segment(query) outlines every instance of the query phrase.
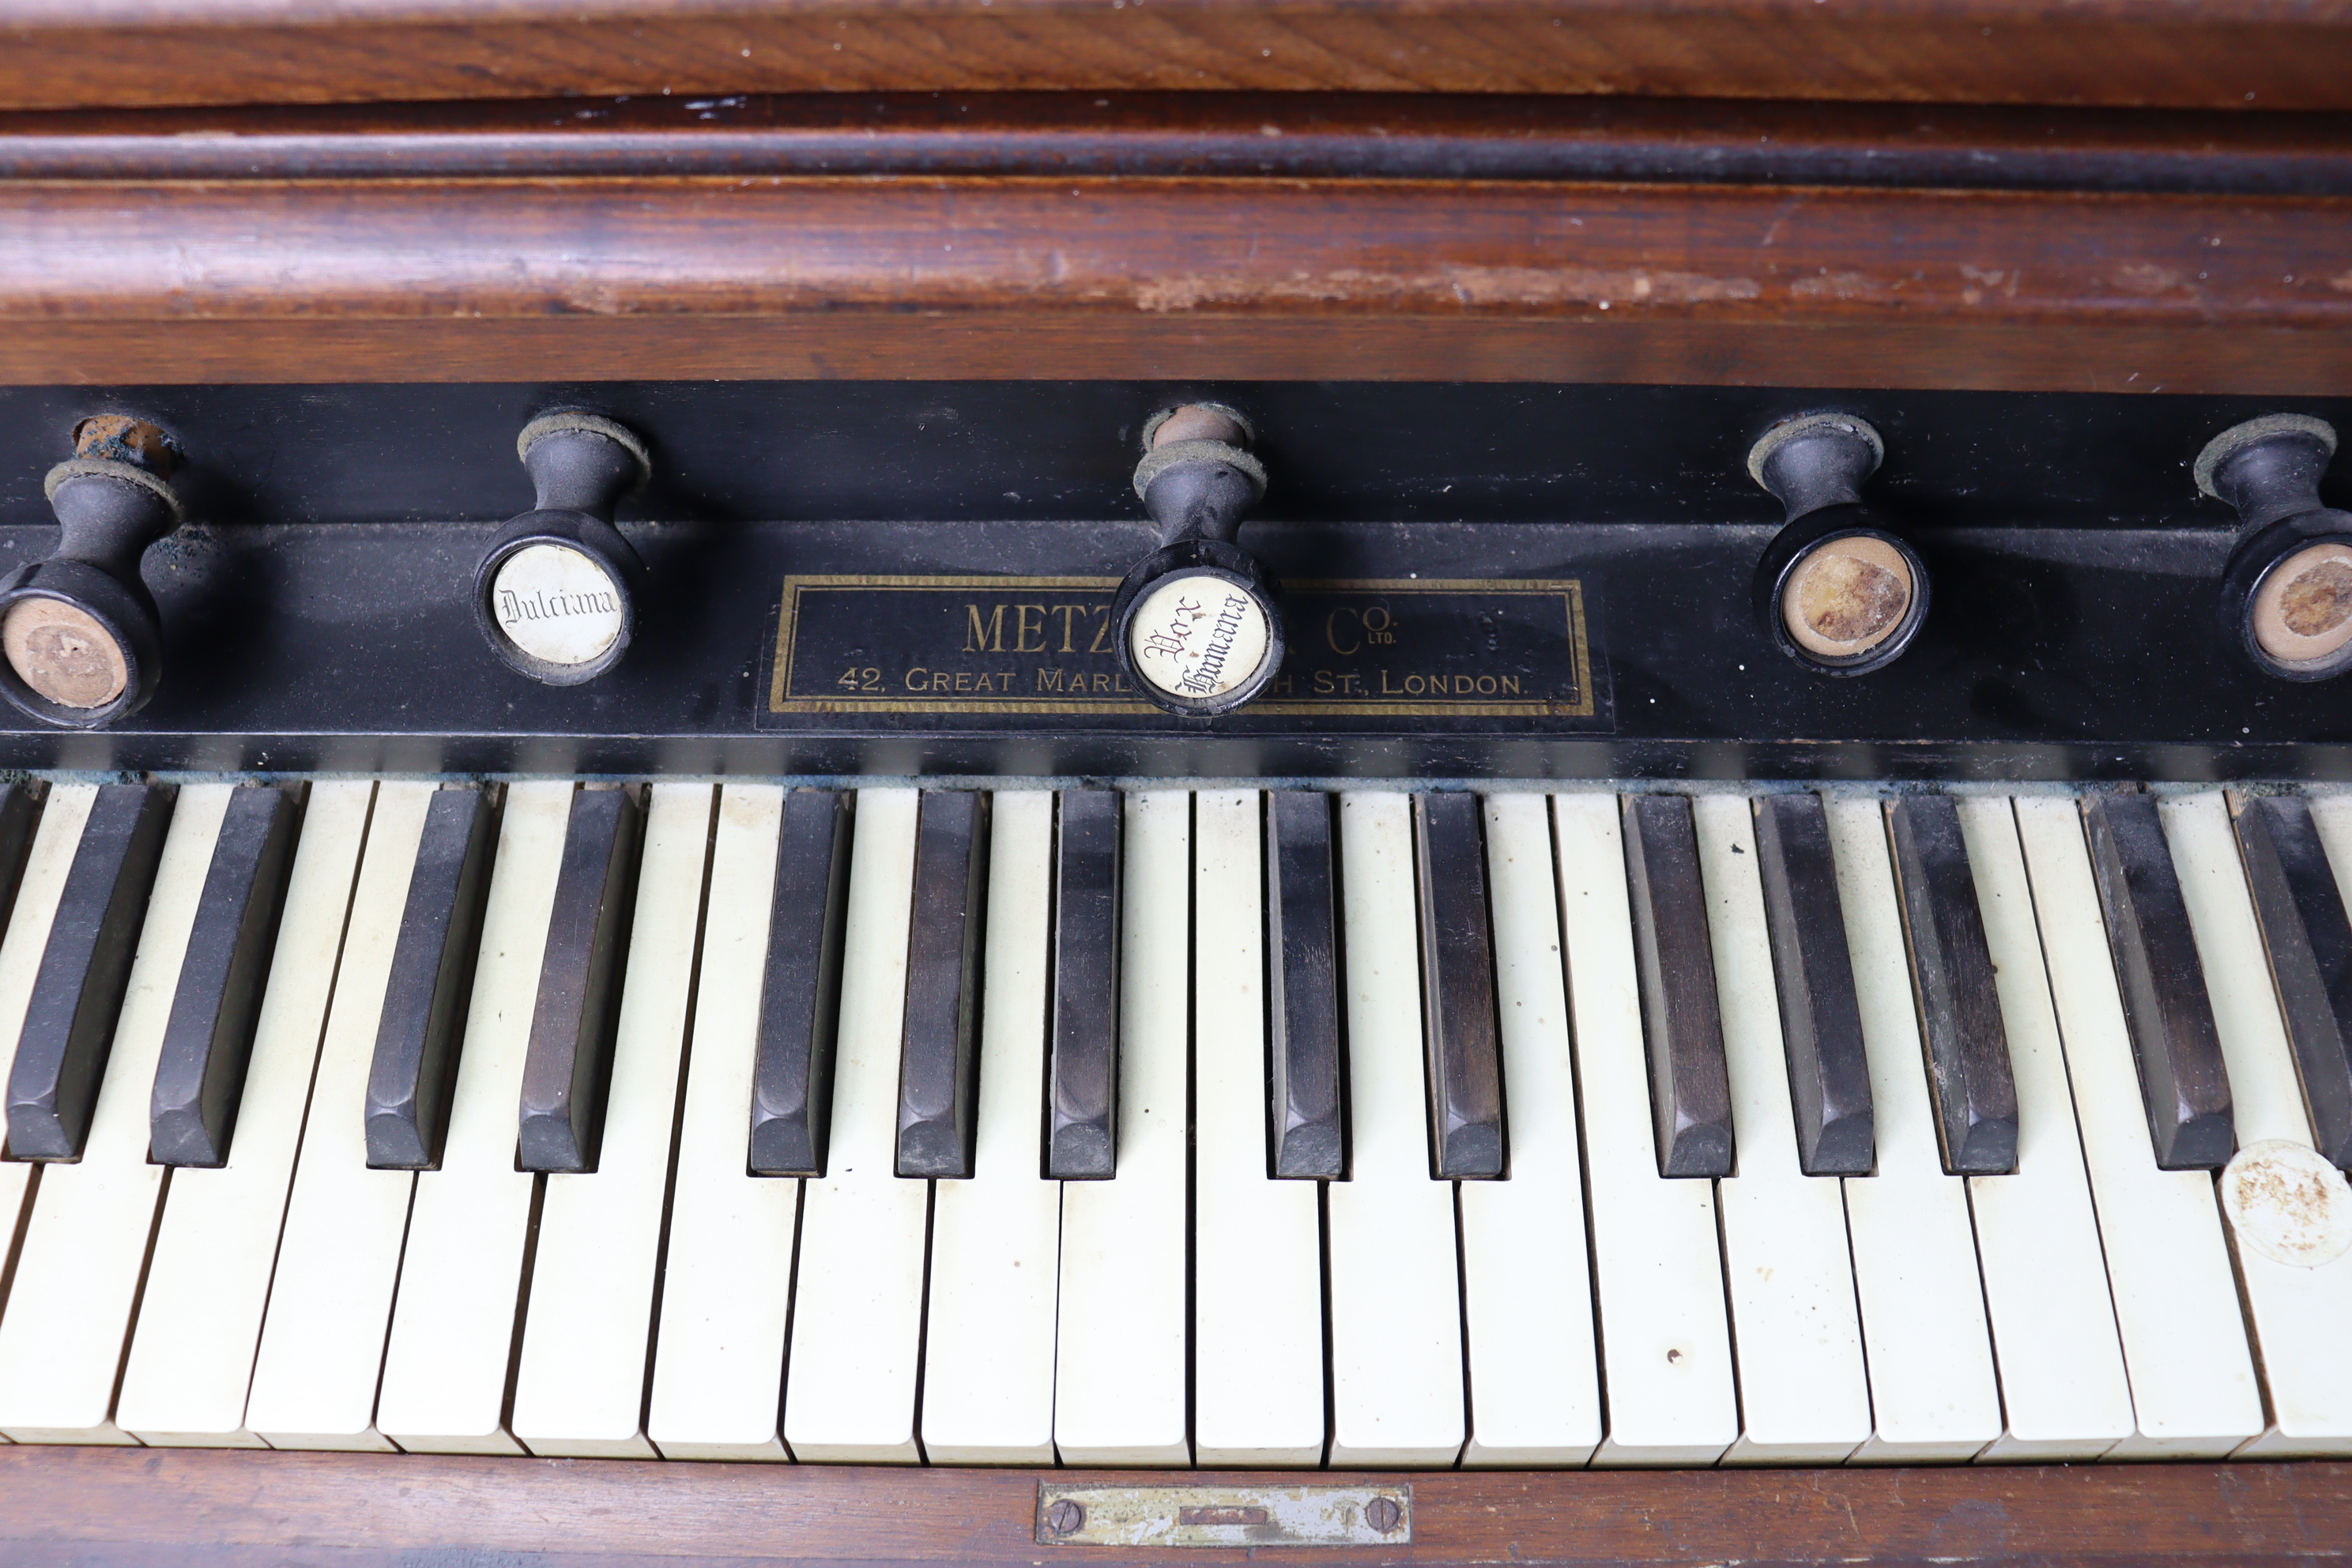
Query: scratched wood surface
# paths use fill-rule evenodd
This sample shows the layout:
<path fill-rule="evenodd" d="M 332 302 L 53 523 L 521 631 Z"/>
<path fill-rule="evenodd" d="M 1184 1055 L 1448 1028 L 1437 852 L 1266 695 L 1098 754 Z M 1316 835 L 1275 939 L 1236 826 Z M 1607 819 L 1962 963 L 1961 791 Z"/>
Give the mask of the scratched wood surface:
<path fill-rule="evenodd" d="M 0 378 L 18 383 L 604 378 L 624 363 L 635 377 L 1196 376 L 1562 380 L 2318 394 L 2338 392 L 2352 320 L 2352 198 L 1516 182 L 1165 179 L 689 177 L 561 180 L 0 181 Z"/>
<path fill-rule="evenodd" d="M 2303 109 L 2352 107 L 2352 36 L 2346 0 L 14 0 L 0 35 L 0 107 L 369 100 L 583 93 L 1140 89 L 1591 93 Z"/>
<path fill-rule="evenodd" d="M 858 1561 L 1019 1565 L 1139 1561 L 1133 1551 L 1039 1545 L 1034 1539 L 1037 1472 L 20 1447 L 0 1448 L 0 1556 L 12 1564 L 122 1563 L 176 1568 L 252 1562 L 418 1568 L 481 1563 L 583 1568 L 657 1559 L 705 1564 Z M 2340 1561 L 2352 1556 L 2352 1465 L 2310 1463 L 1722 1471 L 1445 1472 L 1414 1475 L 1415 1535 L 1410 1548 L 1284 1554 L 1318 1568 L 1376 1563 L 1574 1564 L 2107 1563 L 2153 1568 Z M 1295 1485 L 1293 1473 L 1191 1478 Z M 1125 1475 L 1135 1485 L 1171 1479 L 1162 1472 Z"/>

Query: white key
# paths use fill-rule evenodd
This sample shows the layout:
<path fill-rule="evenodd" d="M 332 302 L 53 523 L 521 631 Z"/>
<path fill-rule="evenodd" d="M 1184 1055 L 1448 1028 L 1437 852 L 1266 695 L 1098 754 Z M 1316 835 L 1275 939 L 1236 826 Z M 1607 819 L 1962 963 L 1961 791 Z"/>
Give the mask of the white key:
<path fill-rule="evenodd" d="M 1485 801 L 1488 870 L 1509 1142 L 1508 1180 L 1464 1182 L 1458 1185 L 1471 1428 L 1464 1466 L 1570 1466 L 1589 1459 L 1602 1434 L 1571 1049 L 1549 817 L 1540 795 L 1497 795 Z"/>
<path fill-rule="evenodd" d="M 2166 799 L 2160 806 L 2203 967 L 2230 1080 L 2240 1147 L 2278 1139 L 2311 1146 L 2313 1138 L 2224 802 L 2217 791 Z M 2352 1252 L 2314 1269 L 2278 1262 L 2246 1246 L 2232 1246 L 2269 1401 L 2270 1425 L 2237 1451 L 2242 1457 L 2282 1458 L 2352 1455 L 2352 1354 L 2347 1351 L 2347 1325 L 2352 1325 Z M 2347 862 L 2340 810 L 2331 799 L 2314 812 L 2338 877 Z"/>
<path fill-rule="evenodd" d="M 1567 949 L 1609 1430 L 1592 1462 L 1605 1466 L 1706 1464 L 1717 1458 L 1739 1435 L 1713 1185 L 1705 1180 L 1663 1178 L 1658 1170 L 1618 800 L 1612 794 L 1576 793 L 1554 797 L 1563 932 Z"/>
<path fill-rule="evenodd" d="M 2008 1427 L 1981 1459 L 2093 1459 L 2135 1431 L 2130 1394 L 2035 918 L 2011 802 L 2000 795 L 1959 799 L 1958 811 L 1982 915 L 2013 1068 L 2019 1116 L 2018 1169 L 2013 1174 L 1969 1178 L 1980 1258 Z"/>
<path fill-rule="evenodd" d="M 859 792 L 849 886 L 827 1174 L 806 1180 L 784 1399 L 783 1436 L 795 1458 L 847 1462 L 912 1462 L 919 1459 L 916 1404 L 921 1347 L 929 1184 L 895 1174 L 897 1122 L 919 793 L 904 788 Z"/>
<path fill-rule="evenodd" d="M 647 1436 L 667 1458 L 782 1459 L 779 1411 L 802 1182 L 748 1174 L 750 1110 L 783 797 L 778 786 L 730 784 L 721 788 L 712 850 L 691 1046 L 669 1206 Z"/>
<path fill-rule="evenodd" d="M 0 1430 L 17 1442 L 126 1444 L 134 1441 L 110 1419 L 166 1169 L 148 1162 L 149 1118 L 155 1068 L 214 847 L 233 785 L 204 784 L 183 787 L 175 805 L 81 1159 L 46 1168 L 34 1198 L 0 1331 Z"/>
<path fill-rule="evenodd" d="M 1194 1434 L 1197 1462 L 1203 1466 L 1314 1466 L 1322 1458 L 1325 1433 L 1321 1222 L 1318 1183 L 1270 1177 L 1264 973 L 1265 930 L 1260 868 L 1263 830 L 1261 796 L 1251 791 L 1202 793 L 1195 796 L 1194 974 Z"/>
<path fill-rule="evenodd" d="M 1726 1052 L 1736 1142 L 1735 1174 L 1717 1183 L 1743 1432 L 1724 1458 L 1725 1464 L 1839 1463 L 1871 1435 L 1872 1420 L 1842 1187 L 1837 1179 L 1808 1176 L 1801 1169 L 1750 802 L 1740 795 L 1697 796 L 1694 807 Z"/>
<path fill-rule="evenodd" d="M 1454 1184 L 1433 1179 L 1426 1092 L 1414 857 L 1408 795 L 1351 792 L 1340 797 L 1340 842 L 1351 1144 L 1351 1177 L 1327 1189 L 1333 1427 L 1331 1465 L 1449 1467 L 1467 1438 Z"/>
<path fill-rule="evenodd" d="M 92 785 L 56 785 L 50 791 L 37 826 L 0 949 L 0 1085 L 7 1082 L 54 919 L 98 789 Z M 0 1225 L 11 1237 L 16 1236 L 26 1199 L 37 1167 L 30 1163 L 0 1160 Z"/>
<path fill-rule="evenodd" d="M 656 1458 L 641 1427 L 646 1366 L 680 1068 L 701 906 L 714 791 L 702 784 L 656 784 L 651 789 L 632 932 L 616 1027 L 606 1115 L 595 1172 L 546 1176 L 514 1395 L 511 1431 L 534 1455 L 600 1458 Z"/>
<path fill-rule="evenodd" d="M 2002 1418 L 1966 1184 L 1942 1169 L 1882 806 L 1874 799 L 1832 799 L 1828 805 L 1829 825 L 1871 1079 L 1876 1151 L 1875 1173 L 1843 1181 L 1874 1421 L 1873 1435 L 1853 1456 L 1854 1462 L 1911 1463 L 1969 1460 L 2001 1434 Z"/>
<path fill-rule="evenodd" d="M 226 1163 L 215 1169 L 176 1169 L 170 1178 L 117 1408 L 117 1424 L 150 1445 L 261 1447 L 244 1425 L 247 1400 L 299 1143 L 374 790 L 372 781 L 317 782 L 310 791 Z"/>
<path fill-rule="evenodd" d="M 1186 1292 L 1189 1058 L 1186 1014 L 1189 987 L 1190 795 L 1152 791 L 1127 796 L 1122 849 L 1121 1024 L 1118 1171 L 1114 1180 L 1064 1183 L 1055 1398 L 1055 1446 L 1069 1465 L 1182 1465 L 1189 1459 Z"/>
<path fill-rule="evenodd" d="M 433 784 L 386 781 L 378 786 L 295 1170 L 244 1426 L 276 1447 L 386 1451 L 392 1447 L 373 1427 L 375 1399 L 415 1174 L 367 1169 L 363 1123 L 367 1080 L 408 889 Z"/>
<path fill-rule="evenodd" d="M 2263 1428 L 2263 1415 L 2210 1173 L 2200 1171 L 2166 1172 L 2158 1168 L 2081 818 L 2073 799 L 2020 797 L 2014 804 L 2063 1040 L 2138 1430 L 2111 1449 L 2108 1458 L 2220 1458 Z"/>
<path fill-rule="evenodd" d="M 522 1448 L 504 1428 L 504 1406 L 525 1265 L 536 1174 L 515 1168 L 520 1085 L 574 786 L 569 780 L 518 783 L 508 789 L 441 1163 L 418 1174 L 379 1395 L 377 1428 L 405 1450 L 519 1454 Z"/>
<path fill-rule="evenodd" d="M 972 1178 L 935 1184 L 921 1415 L 924 1450 L 930 1462 L 944 1464 L 1052 1463 L 1055 1335 L 1061 1184 L 1044 1179 L 1041 1150 L 1054 796 L 1044 791 L 1003 792 L 994 795 L 989 869 L 981 1070 Z"/>

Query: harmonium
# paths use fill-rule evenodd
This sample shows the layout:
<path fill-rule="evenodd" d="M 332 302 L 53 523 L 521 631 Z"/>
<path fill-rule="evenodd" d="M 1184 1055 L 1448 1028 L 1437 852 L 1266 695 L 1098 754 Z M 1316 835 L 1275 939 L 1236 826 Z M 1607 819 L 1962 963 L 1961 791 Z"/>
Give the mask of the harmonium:
<path fill-rule="evenodd" d="M 2352 4 L 2345 0 L 11 0 L 0 26 L 0 1562 L 29 1564 L 1210 1563 L 2287 1563 L 2352 1552 Z"/>

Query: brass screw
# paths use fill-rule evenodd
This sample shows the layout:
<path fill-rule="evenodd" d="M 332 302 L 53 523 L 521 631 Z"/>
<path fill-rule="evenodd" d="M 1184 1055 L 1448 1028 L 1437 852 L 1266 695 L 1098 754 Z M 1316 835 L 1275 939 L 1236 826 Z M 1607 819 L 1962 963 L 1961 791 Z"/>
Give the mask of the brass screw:
<path fill-rule="evenodd" d="M 1045 1523 L 1055 1534 L 1067 1535 L 1077 1531 L 1085 1524 L 1086 1513 L 1082 1506 L 1069 1500 L 1064 1499 L 1054 1501 L 1046 1510 Z"/>
<path fill-rule="evenodd" d="M 1367 1521 L 1375 1531 L 1384 1534 L 1393 1531 L 1401 1523 L 1402 1513 L 1400 1505 L 1390 1497 L 1375 1497 L 1366 1505 L 1365 1515 Z"/>

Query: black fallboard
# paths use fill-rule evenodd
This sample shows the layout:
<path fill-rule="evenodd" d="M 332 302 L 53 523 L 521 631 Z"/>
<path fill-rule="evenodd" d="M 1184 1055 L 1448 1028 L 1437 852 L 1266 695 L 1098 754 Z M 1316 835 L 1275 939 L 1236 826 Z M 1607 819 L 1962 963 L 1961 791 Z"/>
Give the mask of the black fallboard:
<path fill-rule="evenodd" d="M 2231 514 L 2195 497 L 2186 465 L 2210 434 L 2274 405 L 2244 399 L 1617 387 L 1158 386 L 1129 384 L 0 389 L 0 566 L 44 555 L 55 543 L 38 475 L 68 449 L 71 415 L 113 408 L 159 418 L 190 448 L 192 522 L 145 557 L 167 631 L 163 688 L 148 708 L 107 731 L 70 734 L 0 718 L 0 766 L 39 769 L 1348 779 L 1352 778 L 2352 778 L 2352 684 L 2267 679 L 2228 647 L 2216 611 Z M 1274 487 L 1240 537 L 1286 584 L 1285 680 L 1250 709 L 1216 720 L 1165 716 L 1125 690 L 1103 632 L 1111 589 L 1154 542 L 1126 480 L 1140 416 L 1180 396 L 1223 395 L 1258 416 Z M 632 422 L 654 448 L 656 481 L 622 517 L 648 569 L 636 640 L 616 669 L 575 689 L 543 688 L 499 662 L 471 620 L 467 584 L 499 519 L 529 504 L 513 432 L 534 409 L 589 405 Z M 1753 579 L 1780 510 L 1742 471 L 1747 447 L 1774 418 L 1811 407 L 1858 412 L 1885 432 L 1888 459 L 1865 493 L 1919 545 L 1933 601 L 1920 640 L 1890 668 L 1852 679 L 1823 677 L 1779 653 L 1756 615 Z M 2287 405 L 2352 426 L 2352 403 Z"/>

